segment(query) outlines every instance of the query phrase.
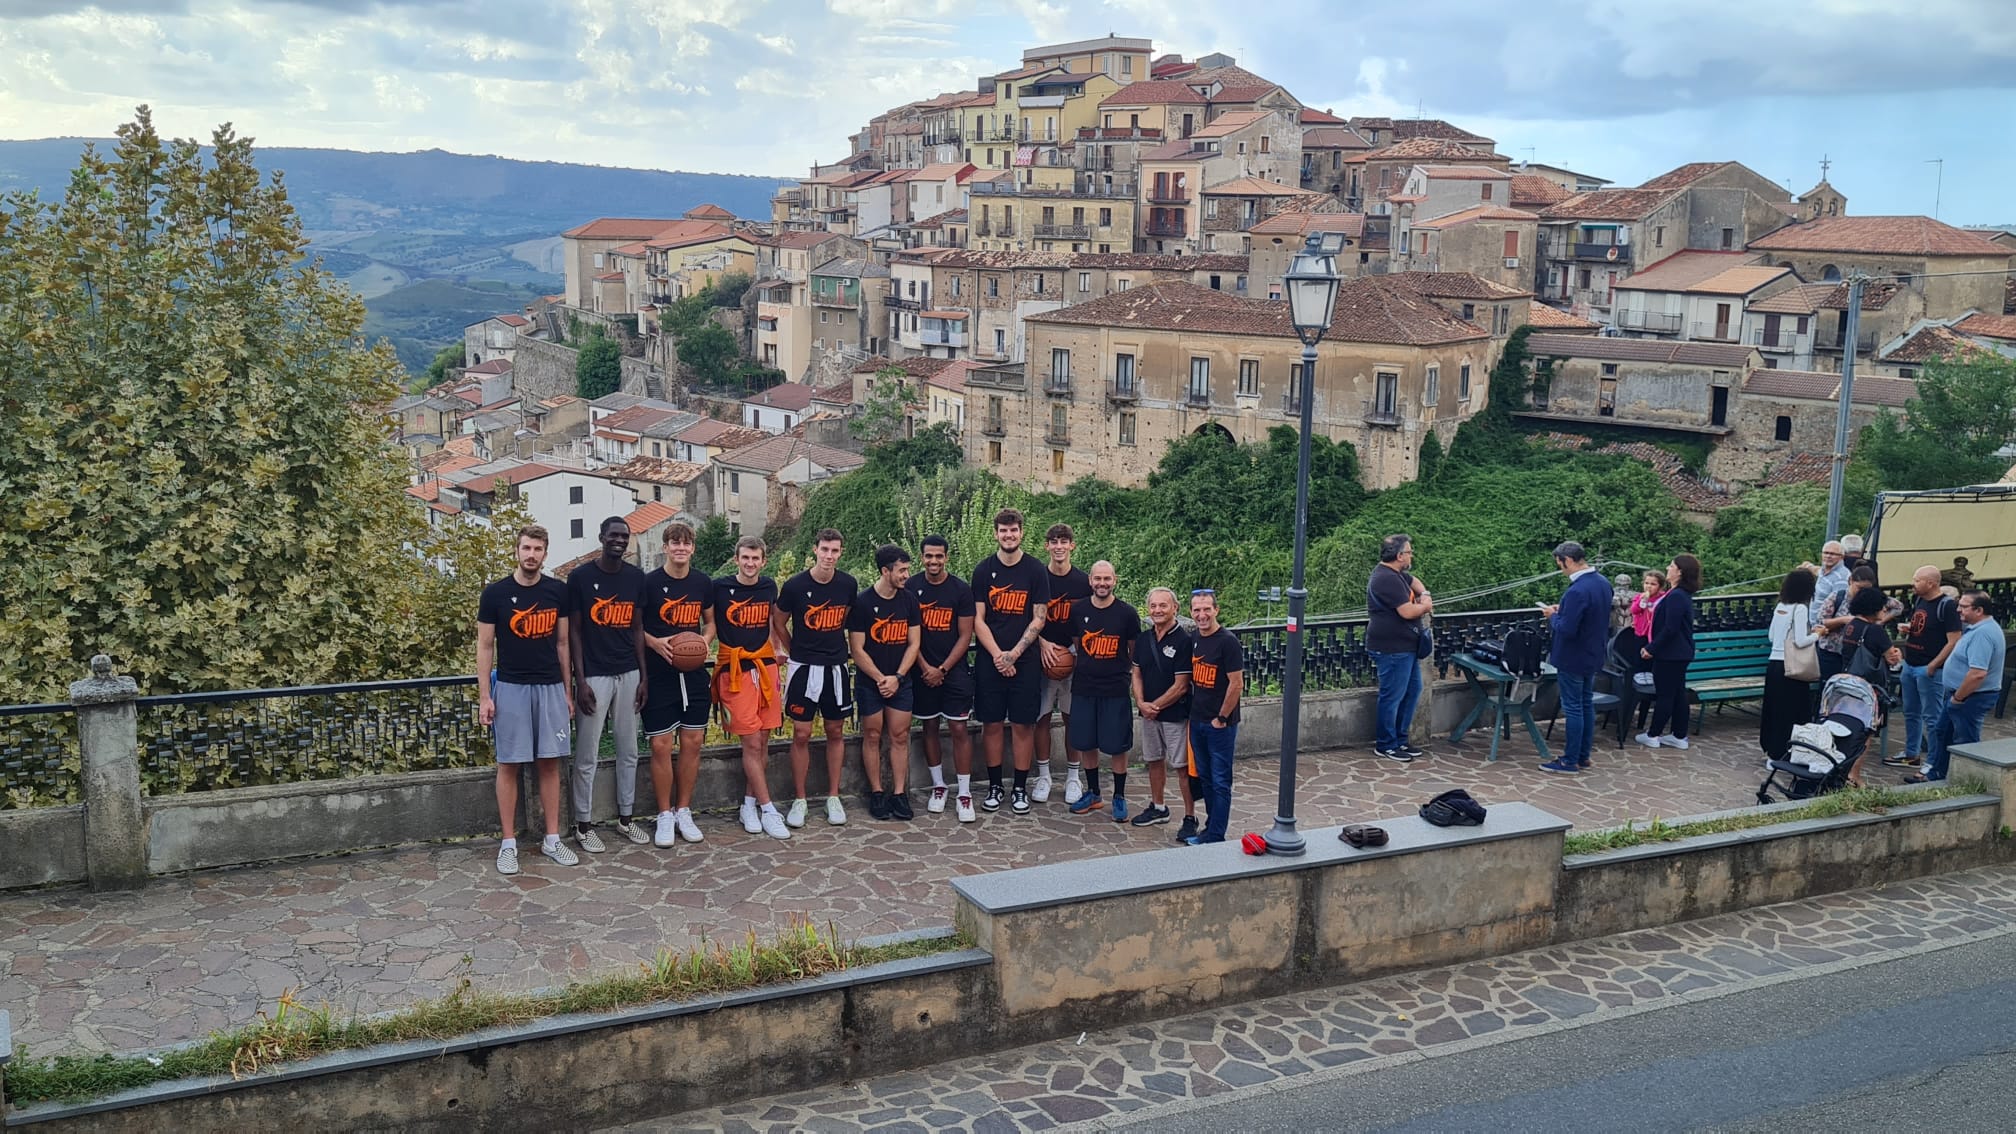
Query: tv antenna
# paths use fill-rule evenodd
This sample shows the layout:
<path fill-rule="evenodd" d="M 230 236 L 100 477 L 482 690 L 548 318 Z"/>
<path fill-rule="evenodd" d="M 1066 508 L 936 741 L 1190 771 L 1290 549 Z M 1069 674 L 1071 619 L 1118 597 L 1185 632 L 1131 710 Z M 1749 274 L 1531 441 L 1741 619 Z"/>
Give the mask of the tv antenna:
<path fill-rule="evenodd" d="M 1935 175 L 1935 204 L 1932 216 L 1936 221 L 1939 215 L 1943 188 L 1943 158 L 1926 160 L 1925 164 L 1933 164 L 1937 167 Z"/>

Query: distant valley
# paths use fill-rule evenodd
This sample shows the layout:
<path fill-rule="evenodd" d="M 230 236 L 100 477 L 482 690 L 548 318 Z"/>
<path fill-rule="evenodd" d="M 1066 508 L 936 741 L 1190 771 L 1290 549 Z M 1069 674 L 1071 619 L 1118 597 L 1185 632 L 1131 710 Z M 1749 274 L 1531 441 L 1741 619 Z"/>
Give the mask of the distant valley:
<path fill-rule="evenodd" d="M 440 346 L 460 336 L 461 328 L 492 313 L 517 310 L 535 296 L 557 292 L 562 285 L 559 232 L 596 216 L 675 216 L 701 203 L 714 203 L 742 217 L 767 218 L 771 193 L 785 178 L 640 170 L 457 154 L 436 150 L 400 153 L 272 147 L 257 150 L 262 170 L 281 171 L 312 248 L 326 268 L 366 299 L 368 335 L 389 339 L 410 371 L 423 370 Z M 0 141 L 0 193 L 38 189 L 45 197 L 62 193 L 86 138 Z M 113 146 L 112 139 L 92 139 L 103 153 Z"/>

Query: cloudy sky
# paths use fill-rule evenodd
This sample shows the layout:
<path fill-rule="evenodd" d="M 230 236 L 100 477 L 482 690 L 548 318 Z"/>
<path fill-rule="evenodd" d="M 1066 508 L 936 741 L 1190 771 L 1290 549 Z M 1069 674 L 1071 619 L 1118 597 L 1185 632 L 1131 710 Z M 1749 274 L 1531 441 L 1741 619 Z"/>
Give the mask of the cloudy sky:
<path fill-rule="evenodd" d="M 144 101 L 167 131 L 196 135 L 227 119 L 265 144 L 396 150 L 425 148 L 650 168 L 789 175 L 843 152 L 845 135 L 878 111 L 1016 66 L 1021 47 L 1113 33 L 1152 36 L 1159 51 L 1229 53 L 1313 105 L 1345 114 L 1431 114 L 1494 137 L 1509 156 L 1569 166 L 1630 185 L 1683 161 L 1735 158 L 1801 192 L 1816 179 L 1823 154 L 1856 213 L 1932 213 L 1955 223 L 2016 223 L 2016 4 L 2009 0 L 1534 0 L 1505 7 L 1466 0 L 1412 0 L 1353 19 L 1341 0 L 1279 0 L 1267 5 L 1130 0 L 10 0 L 0 0 L 0 138 L 107 134 Z"/>

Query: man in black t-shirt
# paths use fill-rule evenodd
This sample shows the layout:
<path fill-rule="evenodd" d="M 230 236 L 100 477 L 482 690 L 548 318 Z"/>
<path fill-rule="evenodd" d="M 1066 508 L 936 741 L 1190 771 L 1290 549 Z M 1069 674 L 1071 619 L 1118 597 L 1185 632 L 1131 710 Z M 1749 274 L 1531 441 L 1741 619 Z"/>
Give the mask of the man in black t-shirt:
<path fill-rule="evenodd" d="M 575 702 L 579 716 L 575 733 L 572 784 L 575 836 L 583 850 L 599 854 L 605 849 L 591 822 L 603 724 L 610 721 L 616 759 L 617 831 L 633 843 L 646 843 L 650 838 L 633 819 L 638 759 L 638 713 L 649 693 L 641 662 L 644 649 L 642 623 L 638 616 L 646 576 L 637 566 L 624 560 L 632 535 L 624 517 L 610 516 L 599 528 L 601 551 L 596 559 L 573 570 L 566 582 L 574 668 Z"/>
<path fill-rule="evenodd" d="M 1199 779 L 1203 782 L 1207 815 L 1203 831 L 1189 840 L 1191 845 L 1223 842 L 1229 822 L 1234 752 L 1243 696 L 1243 652 L 1238 638 L 1219 624 L 1215 591 L 1202 589 L 1193 592 L 1190 611 L 1197 628 L 1192 640 L 1191 677 L 1191 742 Z"/>
<path fill-rule="evenodd" d="M 1069 524 L 1057 523 L 1047 529 L 1045 541 L 1050 596 L 1046 604 L 1045 624 L 1038 648 L 1044 665 L 1056 664 L 1059 657 L 1071 651 L 1076 637 L 1072 616 L 1075 605 L 1087 601 L 1093 592 L 1086 572 L 1071 565 L 1076 536 Z M 1052 712 L 1061 714 L 1066 735 L 1068 770 L 1064 802 L 1076 804 L 1084 789 L 1080 766 L 1069 742 L 1073 684 L 1072 678 L 1056 679 L 1044 674 L 1035 731 L 1034 780 L 1031 787 L 1032 802 L 1047 802 L 1052 790 Z"/>
<path fill-rule="evenodd" d="M 1960 639 L 1962 628 L 1957 601 L 1942 595 L 1939 568 L 1930 565 L 1918 567 L 1913 576 L 1914 605 L 1900 626 L 1902 663 L 1900 680 L 1906 727 L 1905 747 L 1899 755 L 1884 759 L 1886 765 L 1916 769 L 1923 767 L 1922 758 L 1929 753 L 1945 700 L 1940 691 L 1940 670 L 1949 654 Z"/>
<path fill-rule="evenodd" d="M 561 797 L 559 760 L 568 754 L 572 702 L 565 678 L 571 664 L 566 590 L 560 582 L 542 574 L 549 539 L 545 528 L 530 524 L 517 531 L 515 573 L 488 585 L 481 594 L 477 619 L 476 665 L 480 724 L 492 729 L 497 766 L 495 788 L 503 837 L 495 864 L 500 873 L 513 876 L 519 871 L 516 838 L 520 769 L 526 763 L 534 764 L 547 829 L 540 851 L 561 866 L 575 866 L 579 858 L 560 841 Z"/>
<path fill-rule="evenodd" d="M 1422 686 L 1421 666 L 1417 649 L 1423 629 L 1421 619 L 1433 610 L 1432 596 L 1409 572 L 1414 557 L 1410 537 L 1402 533 L 1385 537 L 1380 546 L 1380 561 L 1372 570 L 1367 587 L 1368 621 L 1365 646 L 1374 660 L 1377 684 L 1375 755 L 1405 763 L 1426 754 L 1408 742 Z"/>
<path fill-rule="evenodd" d="M 971 737 L 967 724 L 973 705 L 973 673 L 967 657 L 973 637 L 974 603 L 970 586 L 949 571 L 949 543 L 943 535 L 929 535 L 922 542 L 923 574 L 910 577 L 909 588 L 918 602 L 921 627 L 920 649 L 914 693 L 914 719 L 921 727 L 924 752 L 934 786 L 926 809 L 933 813 L 942 813 L 949 793 L 944 779 L 939 721 L 948 721 L 956 780 L 956 813 L 960 822 L 973 822 L 976 817 L 971 790 Z"/>
<path fill-rule="evenodd" d="M 640 619 L 644 631 L 646 680 L 649 694 L 643 710 L 644 732 L 650 743 L 652 776 L 658 811 L 653 840 L 658 847 L 671 847 L 679 837 L 696 844 L 703 838 L 692 816 L 691 806 L 711 704 L 708 666 L 682 672 L 673 665 L 670 642 L 676 634 L 699 633 L 711 652 L 716 638 L 716 618 L 713 580 L 703 572 L 691 569 L 696 540 L 692 527 L 676 521 L 664 528 L 664 561 L 659 569 L 646 576 Z M 675 744 L 678 758 L 676 779 L 673 762 Z"/>
<path fill-rule="evenodd" d="M 917 661 L 921 636 L 919 604 L 907 587 L 910 567 L 909 553 L 891 543 L 876 549 L 877 581 L 854 600 L 847 627 L 851 653 L 856 667 L 856 697 L 860 707 L 861 745 L 871 818 L 909 821 L 915 817 L 906 791 L 909 766 L 909 734 L 914 704 L 912 671 Z M 890 789 L 882 790 L 882 740 L 889 737 Z"/>
<path fill-rule="evenodd" d="M 1103 807 L 1100 785 L 1100 753 L 1110 757 L 1113 783 L 1112 814 L 1114 822 L 1127 823 L 1129 816 L 1124 794 L 1129 752 L 1133 745 L 1131 691 L 1135 641 L 1140 631 L 1139 615 L 1131 605 L 1115 597 L 1116 574 L 1110 561 L 1097 561 L 1089 573 L 1092 596 L 1074 606 L 1070 619 L 1077 659 L 1072 677 L 1074 714 L 1067 719 L 1067 739 L 1077 765 L 1083 768 L 1087 783 L 1079 799 L 1070 806 L 1073 814 L 1083 814 Z"/>
<path fill-rule="evenodd" d="M 1176 620 L 1176 595 L 1168 587 L 1155 587 L 1145 596 L 1150 626 L 1136 637 L 1132 695 L 1141 714 L 1144 761 L 1149 773 L 1150 805 L 1131 821 L 1136 827 L 1166 823 L 1171 815 L 1165 803 L 1166 778 L 1172 768 L 1178 780 L 1186 814 L 1177 836 L 1180 843 L 1197 834 L 1193 785 L 1188 756 L 1190 670 L 1192 646 L 1189 634 Z"/>
<path fill-rule="evenodd" d="M 1027 783 L 1033 758 L 1034 726 L 1039 715 L 1042 672 L 1037 655 L 1026 656 L 1041 635 L 1045 623 L 1050 574 L 1043 564 L 1022 552 L 1024 518 L 1018 510 L 1006 507 L 994 518 L 998 551 L 977 563 L 971 581 L 975 607 L 975 633 L 981 649 L 976 668 L 975 714 L 982 723 L 983 748 L 988 766 L 989 788 L 982 805 L 988 812 L 999 810 L 1003 801 L 1003 721 L 1008 722 L 1014 747 L 1015 771 L 1011 811 L 1022 816 L 1031 811 Z"/>
<path fill-rule="evenodd" d="M 859 589 L 854 577 L 836 568 L 845 547 L 840 532 L 826 528 L 815 535 L 814 566 L 783 582 L 773 613 L 775 634 L 787 654 L 787 688 L 784 713 L 792 722 L 791 758 L 795 795 L 785 820 L 792 828 L 802 827 L 806 821 L 811 737 L 815 715 L 823 720 L 829 793 L 825 806 L 829 825 L 844 825 L 847 816 L 839 795 L 844 759 L 844 722 L 854 709 L 847 666 L 848 651 L 846 621 Z"/>

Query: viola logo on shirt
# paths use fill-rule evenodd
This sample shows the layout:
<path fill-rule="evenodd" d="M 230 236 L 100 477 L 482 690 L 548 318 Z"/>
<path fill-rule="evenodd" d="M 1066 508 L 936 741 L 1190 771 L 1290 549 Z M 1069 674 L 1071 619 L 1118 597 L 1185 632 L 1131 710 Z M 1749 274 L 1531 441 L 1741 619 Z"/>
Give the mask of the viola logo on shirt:
<path fill-rule="evenodd" d="M 1070 619 L 1074 600 L 1068 596 L 1059 596 L 1049 600 L 1047 604 L 1047 621 L 1062 624 Z"/>
<path fill-rule="evenodd" d="M 1012 615 L 1022 615 L 1028 613 L 1029 594 L 1026 590 L 1009 587 L 989 585 L 987 604 L 989 609 L 997 613 Z"/>
<path fill-rule="evenodd" d="M 613 597 L 596 598 L 591 605 L 590 621 L 597 626 L 619 628 L 628 628 L 633 625 L 635 616 L 635 606 L 630 600 Z"/>
<path fill-rule="evenodd" d="M 658 616 L 667 626 L 690 627 L 698 627 L 701 622 L 702 606 L 698 599 L 673 597 L 664 599 L 659 607 Z"/>
<path fill-rule="evenodd" d="M 924 629 L 937 632 L 949 631 L 953 628 L 954 612 L 951 607 L 935 604 L 927 604 L 921 607 L 921 624 Z"/>
<path fill-rule="evenodd" d="M 724 616 L 731 626 L 748 629 L 765 627 L 769 624 L 771 615 L 770 604 L 767 600 L 747 599 L 738 601 L 731 601 L 725 609 Z"/>
<path fill-rule="evenodd" d="M 846 606 L 828 603 L 820 603 L 808 607 L 799 614 L 801 628 L 825 632 L 842 630 L 845 622 Z"/>
<path fill-rule="evenodd" d="M 1192 683 L 1202 688 L 1213 689 L 1218 685 L 1220 667 L 1216 664 L 1203 661 L 1193 657 L 1192 670 Z"/>
<path fill-rule="evenodd" d="M 1089 631 L 1081 634 L 1079 643 L 1081 652 L 1090 658 L 1104 660 L 1116 658 L 1119 654 L 1120 641 L 1117 635 L 1102 631 Z"/>
<path fill-rule="evenodd" d="M 539 606 L 534 606 L 523 610 L 514 611 L 509 621 L 510 632 L 516 637 L 523 640 L 537 639 L 552 636 L 557 629 L 558 609 Z"/>
<path fill-rule="evenodd" d="M 897 645 L 908 644 L 909 623 L 906 617 L 876 618 L 872 623 L 868 635 L 869 640 L 878 644 L 889 645 Z"/>

